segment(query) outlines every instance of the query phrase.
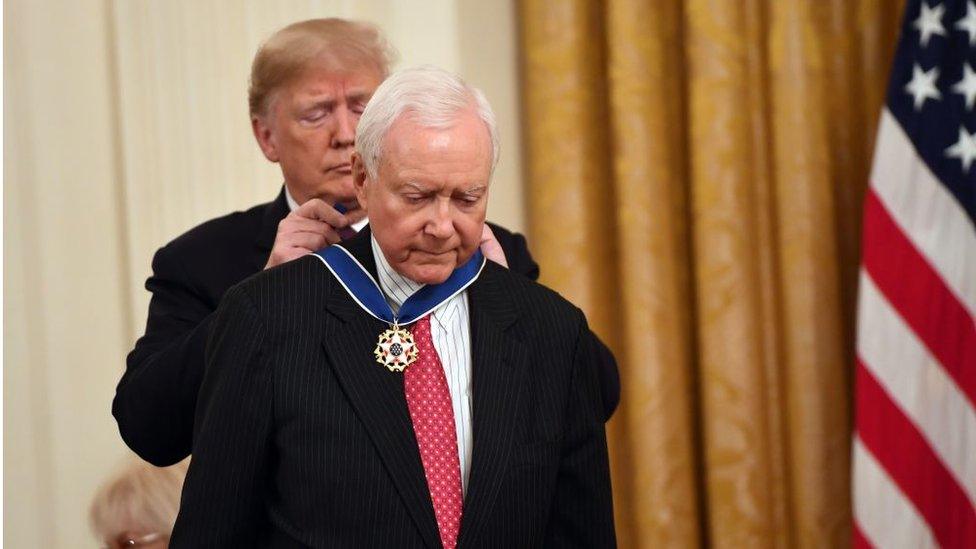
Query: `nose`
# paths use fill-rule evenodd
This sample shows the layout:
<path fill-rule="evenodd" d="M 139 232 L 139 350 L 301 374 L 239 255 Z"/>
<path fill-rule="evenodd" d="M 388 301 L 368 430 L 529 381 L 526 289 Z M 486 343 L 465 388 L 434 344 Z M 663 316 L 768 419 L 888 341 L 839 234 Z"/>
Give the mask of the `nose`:
<path fill-rule="evenodd" d="M 429 235 L 441 240 L 446 239 L 452 236 L 454 232 L 454 228 L 453 221 L 451 217 L 450 197 L 437 197 L 431 205 L 432 211 L 431 216 L 426 225 L 425 232 Z"/>
<path fill-rule="evenodd" d="M 332 138 L 330 143 L 333 148 L 342 148 L 354 146 L 355 134 L 355 121 L 348 111 L 341 108 L 336 110 L 335 121 Z"/>

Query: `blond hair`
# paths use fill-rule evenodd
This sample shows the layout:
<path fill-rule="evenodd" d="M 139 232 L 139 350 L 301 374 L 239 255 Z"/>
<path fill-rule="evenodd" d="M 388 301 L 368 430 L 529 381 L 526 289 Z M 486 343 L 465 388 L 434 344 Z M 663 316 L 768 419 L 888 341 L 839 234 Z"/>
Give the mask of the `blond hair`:
<path fill-rule="evenodd" d="M 99 541 L 109 543 L 125 532 L 158 533 L 170 537 L 178 513 L 182 488 L 188 465 L 189 459 L 170 467 L 161 468 L 133 458 L 130 462 L 103 484 L 94 497 L 89 510 L 89 516 L 92 529 Z"/>
<path fill-rule="evenodd" d="M 275 33 L 260 46 L 252 64 L 249 88 L 249 109 L 252 116 L 266 114 L 274 91 L 302 73 L 314 61 L 320 62 L 331 68 L 353 70 L 365 67 L 370 70 L 376 70 L 383 79 L 387 76 L 396 54 L 377 27 L 367 23 L 336 18 L 304 20 L 287 26 Z"/>

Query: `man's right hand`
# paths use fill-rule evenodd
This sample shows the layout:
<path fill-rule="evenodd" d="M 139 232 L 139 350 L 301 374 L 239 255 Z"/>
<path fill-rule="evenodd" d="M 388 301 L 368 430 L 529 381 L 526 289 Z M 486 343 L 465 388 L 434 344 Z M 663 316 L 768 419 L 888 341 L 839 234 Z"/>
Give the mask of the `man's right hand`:
<path fill-rule="evenodd" d="M 279 224 L 274 244 L 265 269 L 293 260 L 341 241 L 338 230 L 347 227 L 365 217 L 366 212 L 361 208 L 342 214 L 321 199 L 312 198 L 287 215 Z"/>

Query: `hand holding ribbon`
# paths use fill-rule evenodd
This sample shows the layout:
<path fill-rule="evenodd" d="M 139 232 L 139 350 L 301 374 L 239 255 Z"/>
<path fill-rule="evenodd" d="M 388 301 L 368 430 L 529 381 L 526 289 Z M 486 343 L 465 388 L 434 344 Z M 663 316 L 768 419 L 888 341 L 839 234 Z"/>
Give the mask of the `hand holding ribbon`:
<path fill-rule="evenodd" d="M 354 223 L 364 218 L 367 213 L 361 208 L 346 212 L 341 205 L 334 207 L 320 199 L 314 198 L 307 201 L 289 214 L 279 223 L 275 241 L 265 269 L 293 260 L 340 241 L 342 237 L 340 233 Z"/>

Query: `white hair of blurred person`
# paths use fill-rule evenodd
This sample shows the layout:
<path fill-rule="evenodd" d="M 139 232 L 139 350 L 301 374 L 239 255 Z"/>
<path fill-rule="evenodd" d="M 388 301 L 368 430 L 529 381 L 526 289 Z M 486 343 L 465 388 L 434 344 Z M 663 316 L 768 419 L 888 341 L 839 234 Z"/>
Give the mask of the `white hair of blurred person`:
<path fill-rule="evenodd" d="M 402 115 L 407 114 L 420 126 L 425 128 L 446 129 L 456 124 L 459 113 L 473 109 L 488 129 L 492 147 L 491 170 L 492 174 L 500 155 L 500 144 L 495 115 L 483 93 L 478 89 L 467 84 L 459 77 L 443 69 L 429 65 L 425 65 L 399 71 L 390 76 L 378 87 L 359 120 L 355 140 L 356 148 L 370 177 L 376 178 L 384 140 L 391 127 Z"/>
<path fill-rule="evenodd" d="M 134 458 L 101 485 L 92 501 L 89 512 L 90 523 L 95 535 L 102 546 L 113 549 L 125 547 L 166 548 L 178 513 L 182 488 L 187 470 L 189 459 L 169 467 L 158 467 Z"/>

